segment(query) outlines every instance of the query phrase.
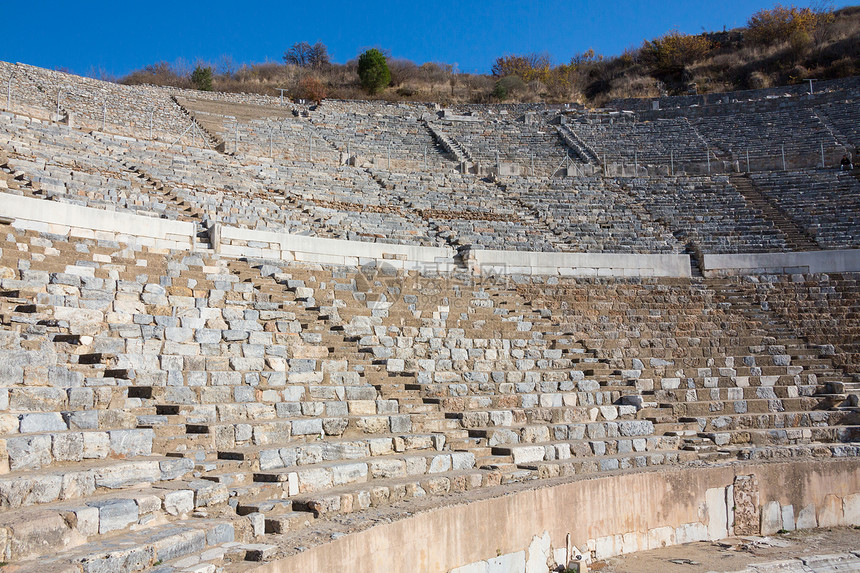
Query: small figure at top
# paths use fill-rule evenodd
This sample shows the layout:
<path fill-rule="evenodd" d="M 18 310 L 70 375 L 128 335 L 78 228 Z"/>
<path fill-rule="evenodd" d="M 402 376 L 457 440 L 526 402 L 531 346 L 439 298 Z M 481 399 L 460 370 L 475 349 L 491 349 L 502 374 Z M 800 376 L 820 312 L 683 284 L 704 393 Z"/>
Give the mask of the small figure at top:
<path fill-rule="evenodd" d="M 842 171 L 852 171 L 853 167 L 851 160 L 846 153 L 841 160 L 840 165 Z"/>

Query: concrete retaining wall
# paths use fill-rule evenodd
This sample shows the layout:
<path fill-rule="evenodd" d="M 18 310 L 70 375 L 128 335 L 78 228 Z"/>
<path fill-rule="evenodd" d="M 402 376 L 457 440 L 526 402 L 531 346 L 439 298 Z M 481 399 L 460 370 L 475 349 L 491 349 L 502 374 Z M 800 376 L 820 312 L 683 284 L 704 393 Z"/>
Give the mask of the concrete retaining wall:
<path fill-rule="evenodd" d="M 483 250 L 470 250 L 468 256 L 469 266 L 476 274 L 514 274 L 568 276 L 649 277 L 670 277 L 687 278 L 691 276 L 689 255 L 658 254 L 567 253 Z"/>
<path fill-rule="evenodd" d="M 718 276 L 748 274 L 797 274 L 843 272 L 860 272 L 860 249 L 853 250 L 837 250 L 779 253 L 733 254 L 703 254 L 703 272 L 708 276 Z"/>
<path fill-rule="evenodd" d="M 572 544 L 588 559 L 603 559 L 609 556 L 701 540 L 714 540 L 750 532 L 769 534 L 788 529 L 860 524 L 860 460 L 837 458 L 776 463 L 740 464 L 655 471 L 600 477 L 504 495 L 495 498 L 419 513 L 410 518 L 370 528 L 255 569 L 258 573 L 285 573 L 289 571 L 338 571 L 348 562 L 351 572 L 404 571 L 475 573 L 546 573 L 548 562 L 564 563 L 566 534 L 570 534 Z"/>
<path fill-rule="evenodd" d="M 14 195 L 0 192 L 0 216 L 14 219 L 13 225 L 17 228 L 66 236 L 106 240 L 122 240 L 136 243 L 157 249 L 191 250 L 196 226 L 190 222 L 183 222 L 92 208 Z"/>

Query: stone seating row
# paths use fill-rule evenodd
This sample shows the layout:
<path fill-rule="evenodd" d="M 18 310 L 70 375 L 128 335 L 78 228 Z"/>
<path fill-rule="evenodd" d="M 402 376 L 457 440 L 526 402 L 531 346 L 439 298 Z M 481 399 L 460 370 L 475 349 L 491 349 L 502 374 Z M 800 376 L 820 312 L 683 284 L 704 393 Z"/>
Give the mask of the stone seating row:
<path fill-rule="evenodd" d="M 579 177 L 571 179 L 524 178 L 505 180 L 504 184 L 505 190 L 534 212 L 539 219 L 551 228 L 561 241 L 566 251 L 581 252 L 638 252 L 665 253 L 678 252 L 682 249 L 660 222 L 652 218 L 646 209 L 645 204 L 608 180 L 596 177 Z"/>
<path fill-rule="evenodd" d="M 782 158 L 784 152 L 786 165 L 813 166 L 821 162 L 821 145 L 830 163 L 834 165 L 834 149 L 837 144 L 832 134 L 814 113 L 810 109 L 774 110 L 767 114 L 753 113 L 742 113 L 691 119 L 691 123 L 710 145 L 727 153 L 744 169 L 747 152 L 750 156 L 750 161 L 758 164 L 757 169 L 782 169 Z"/>
<path fill-rule="evenodd" d="M 309 114 L 309 120 L 322 137 L 354 164 L 359 165 L 369 163 L 379 169 L 402 171 L 424 171 L 449 170 L 453 167 L 443 154 L 422 121 L 420 110 L 413 114 L 397 113 L 389 116 L 387 105 L 370 113 L 347 112 L 331 109 L 329 105 L 324 105 Z"/>
<path fill-rule="evenodd" d="M 154 138 L 163 141 L 173 141 L 179 138 L 191 122 L 171 98 L 171 90 L 150 86 L 127 86 L 21 64 L 11 64 L 3 62 L 0 66 L 0 79 L 5 86 L 11 80 L 11 97 L 14 110 L 24 105 L 24 110 L 38 113 L 47 120 L 59 112 L 61 116 L 70 113 L 75 116 L 72 121 L 89 129 L 101 129 L 127 136 Z"/>
<path fill-rule="evenodd" d="M 853 222 L 860 206 L 860 181 L 849 172 L 835 172 L 829 168 L 798 171 L 777 171 L 766 173 L 756 173 L 751 175 L 752 180 L 762 193 L 773 201 L 790 217 L 812 236 L 818 244 L 827 249 L 851 248 L 857 245 L 859 230 Z"/>
<path fill-rule="evenodd" d="M 165 156 L 158 144 L 134 143 L 107 136 L 88 137 L 72 130 L 20 120 L 8 114 L 11 157 L 6 161 L 26 184 L 18 187 L 25 193 L 50 199 L 169 218 L 188 219 L 190 209 L 209 220 L 240 226 L 360 240 L 385 241 L 430 245 L 474 245 L 492 248 L 539 250 L 592 250 L 614 252 L 677 250 L 661 244 L 668 236 L 661 223 L 702 251 L 727 252 L 785 248 L 772 226 L 744 206 L 743 200 L 719 178 L 651 179 L 622 184 L 622 189 L 643 197 L 630 200 L 625 192 L 606 193 L 605 182 L 596 178 L 578 178 L 573 188 L 577 193 L 569 198 L 545 190 L 565 188 L 564 184 L 516 178 L 504 183 L 505 190 L 517 193 L 504 201 L 493 189 L 473 176 L 449 175 L 422 178 L 375 171 L 372 178 L 357 169 L 261 162 L 241 164 L 207 150 L 185 150 L 196 158 L 191 162 L 178 152 Z M 848 247 L 856 242 L 846 222 L 837 220 L 830 241 L 826 214 L 806 222 L 829 246 Z M 690 197 L 702 205 L 703 213 L 677 212 L 673 204 L 657 200 L 685 194 L 691 184 Z M 462 208 L 467 205 L 486 213 L 488 203 L 496 205 L 495 214 L 484 223 Z M 622 208 L 634 210 L 628 219 L 609 215 Z M 94 157 L 94 153 L 122 157 L 121 162 Z M 675 186 L 679 191 L 664 197 L 658 192 Z M 171 201 L 171 193 L 186 205 L 185 209 Z M 848 174 L 838 177 L 850 189 Z M 773 173 L 762 180 L 779 180 Z M 284 188 L 284 181 L 294 182 L 292 188 Z M 594 219 L 595 208 L 605 216 Z M 709 194 L 694 189 L 714 189 Z M 529 192 L 521 190 L 527 180 Z M 786 209 L 800 210 L 788 203 Z"/>
<path fill-rule="evenodd" d="M 758 210 L 750 206 L 724 176 L 692 177 L 624 181 L 620 184 L 637 197 L 640 203 L 655 220 L 663 221 L 677 239 L 688 244 L 692 243 L 699 252 L 717 253 L 750 252 L 769 252 L 787 250 L 788 246 L 782 233 Z"/>
<path fill-rule="evenodd" d="M 128 169 L 122 162 L 122 150 L 104 148 L 99 142 L 80 131 L 8 114 L 1 114 L 0 119 L 0 148 L 6 150 L 7 170 L 14 179 L 9 182 L 25 194 L 55 201 L 110 210 L 119 210 L 141 215 L 175 219 L 184 218 L 184 214 L 175 210 L 160 192 L 138 174 Z"/>
<path fill-rule="evenodd" d="M 448 120 L 445 116 L 432 122 L 434 128 L 450 136 L 468 150 L 469 156 L 483 167 L 494 168 L 499 162 L 517 164 L 520 175 L 548 177 L 553 176 L 568 157 L 575 157 L 574 153 L 564 144 L 553 125 L 549 124 L 557 115 L 552 112 L 531 112 L 521 116 L 501 115 L 496 116 L 476 117 L 477 121 L 466 121 Z"/>
<path fill-rule="evenodd" d="M 565 124 L 575 132 L 576 136 L 592 149 L 601 163 L 622 161 L 631 166 L 637 162 L 643 166 L 649 165 L 670 166 L 673 162 L 675 171 L 684 171 L 687 164 L 706 164 L 709 151 L 704 141 L 686 117 L 661 119 L 650 121 L 636 121 L 636 115 L 612 113 L 608 114 L 586 113 L 578 113 L 571 116 L 564 116 Z"/>
<path fill-rule="evenodd" d="M 857 295 L 857 277 L 855 273 L 836 274 L 793 275 L 787 276 L 769 275 L 758 280 L 754 277 L 748 277 L 744 283 L 749 297 L 757 304 L 790 321 L 812 344 L 818 344 L 836 363 L 853 374 L 858 371 L 858 351 L 857 338 L 859 323 L 854 303 Z"/>
<path fill-rule="evenodd" d="M 217 519 L 229 518 L 236 538 L 245 543 L 303 525 L 315 514 L 348 513 L 416 495 L 430 495 L 521 480 L 676 463 L 694 458 L 695 452 L 683 450 L 684 436 L 664 434 L 652 420 L 635 419 L 637 406 L 618 404 L 622 393 L 598 382 L 580 387 L 575 405 L 540 400 L 557 393 L 559 381 L 543 375 L 555 369 L 567 374 L 580 368 L 599 369 L 634 393 L 642 376 L 615 370 L 639 365 L 607 348 L 589 349 L 586 334 L 603 337 L 617 317 L 630 315 L 632 300 L 655 305 L 634 327 L 651 340 L 678 336 L 660 325 L 702 322 L 689 336 L 712 329 L 710 320 L 701 320 L 707 292 L 661 281 L 604 284 L 583 282 L 577 334 L 566 334 L 549 308 L 510 291 L 508 286 L 448 284 L 444 297 L 410 309 L 416 277 L 386 282 L 381 274 L 258 262 L 228 262 L 206 256 L 155 252 L 91 240 L 73 241 L 8 230 L 2 247 L 2 261 L 14 260 L 18 277 L 0 285 L 16 309 L 35 291 L 62 293 L 64 305 L 80 299 L 72 270 L 84 264 L 112 297 L 113 310 L 132 317 L 118 328 L 88 326 L 74 317 L 85 309 L 70 306 L 63 320 L 47 324 L 47 309 L 34 309 L 43 319 L 4 325 L 4 329 L 53 329 L 62 336 L 91 336 L 90 346 L 116 354 L 105 367 L 125 371 L 127 394 L 113 404 L 134 417 L 133 431 L 151 441 L 151 454 L 134 455 L 130 462 L 167 452 L 186 473 L 181 477 L 155 480 L 165 489 L 192 490 L 196 508 Z M 813 417 L 791 409 L 809 407 L 785 397 L 780 412 L 757 412 L 764 403 L 754 402 L 746 414 L 690 410 L 698 434 L 757 431 L 764 433 L 805 428 L 794 441 L 836 437 L 834 428 L 850 428 L 851 417 Z M 433 404 L 433 384 L 419 383 L 421 359 L 429 372 L 502 372 L 510 393 L 526 397 L 542 386 L 536 403 L 485 401 L 481 380 L 476 381 L 477 395 L 449 396 L 458 402 Z M 180 517 L 168 513 L 163 497 L 148 498 L 145 513 L 122 486 L 113 498 L 125 527 L 108 533 L 129 540 L 154 523 L 188 527 Z M 683 344 L 646 362 L 663 390 L 679 365 L 660 362 L 683 350 Z M 35 435 L 64 436 L 122 432 L 121 428 L 62 430 L 58 427 Z M 126 337 L 138 316 L 139 326 L 163 327 L 163 339 Z M 277 322 L 283 321 L 297 343 L 277 351 Z M 198 355 L 208 343 L 228 357 L 183 356 L 168 349 L 194 349 Z M 13 469 L 10 478 L 32 470 L 44 476 L 68 463 L 61 459 L 37 470 Z M 196 343 L 198 332 L 218 329 L 218 342 Z M 57 360 L 72 360 L 70 350 L 55 338 Z M 254 558 L 267 547 L 236 549 L 241 558 Z M 260 370 L 279 372 L 278 359 L 283 360 L 283 380 L 258 375 Z M 267 498 L 287 502 L 261 512 L 256 504 Z M 92 494 L 64 499 L 81 506 L 104 489 L 94 489 Z M 765 369 L 769 353 L 759 350 L 754 366 Z M 211 385 L 218 372 L 229 372 L 230 383 Z M 95 265 L 95 255 L 106 251 L 111 263 Z M 87 546 L 94 549 L 102 534 L 89 534 Z M 687 299 L 690 312 L 678 313 L 676 303 Z M 229 332 L 248 334 L 235 341 L 223 338 Z M 54 409 L 50 420 L 63 419 L 64 408 Z M 502 335 L 501 345 L 479 332 Z M 147 365 L 165 373 L 147 377 Z M 215 392 L 209 399 L 196 392 L 205 389 Z M 57 438 L 58 443 L 77 443 L 74 438 Z M 782 433 L 772 435 L 775 441 L 789 441 Z M 67 377 L 74 390 L 80 377 Z M 403 376 L 414 364 L 416 377 Z M 716 306 L 708 311 L 730 318 Z M 116 459 L 95 460 L 112 467 Z M 70 362 L 65 369 L 89 366 Z M 190 372 L 205 372 L 206 382 Z M 642 330 L 649 321 L 656 332 Z M 747 447 L 740 437 L 729 441 Z M 747 375 L 735 367 L 734 377 Z"/>

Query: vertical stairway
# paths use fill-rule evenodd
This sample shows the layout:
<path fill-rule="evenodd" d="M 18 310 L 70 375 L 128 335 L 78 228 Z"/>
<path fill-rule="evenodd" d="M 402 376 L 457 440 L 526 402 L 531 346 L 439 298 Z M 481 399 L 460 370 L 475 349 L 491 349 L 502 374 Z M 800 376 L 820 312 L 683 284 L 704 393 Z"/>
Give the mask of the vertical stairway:
<path fill-rule="evenodd" d="M 819 250 L 820 246 L 809 233 L 792 219 L 771 199 L 765 196 L 755 185 L 747 175 L 733 174 L 730 177 L 730 182 L 744 198 L 747 203 L 752 207 L 759 210 L 765 218 L 773 224 L 785 237 L 786 242 L 792 250 Z"/>

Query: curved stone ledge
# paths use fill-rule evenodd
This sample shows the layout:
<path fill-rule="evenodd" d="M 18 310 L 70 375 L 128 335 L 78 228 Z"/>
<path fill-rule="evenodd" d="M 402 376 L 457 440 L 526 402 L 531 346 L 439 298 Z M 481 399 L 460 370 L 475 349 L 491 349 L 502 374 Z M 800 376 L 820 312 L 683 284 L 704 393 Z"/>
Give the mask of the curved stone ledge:
<path fill-rule="evenodd" d="M 597 477 L 431 510 L 397 522 L 375 526 L 254 569 L 257 573 L 284 573 L 290 571 L 337 571 L 347 565 L 350 571 L 372 572 L 403 571 L 446 572 L 460 568 L 458 572 L 547 571 L 547 559 L 564 562 L 567 534 L 578 550 L 597 559 L 659 547 L 744 534 L 772 534 L 781 529 L 807 528 L 860 524 L 860 459 L 807 460 L 752 464 L 740 463 L 706 467 L 692 467 Z"/>
<path fill-rule="evenodd" d="M 399 269 L 420 271 L 426 273 L 447 273 L 455 270 L 457 253 L 452 248 L 355 241 L 263 231 L 215 225 L 216 248 L 223 256 L 267 258 L 323 264 L 358 266 L 374 261 L 383 262 Z M 114 240 L 119 237 L 136 237 L 140 243 L 150 247 L 191 250 L 194 246 L 195 223 L 156 218 L 0 193 L 0 216 L 14 220 L 15 227 L 76 237 Z M 484 275 L 538 275 L 588 277 L 652 277 L 689 278 L 691 274 L 689 255 L 674 254 L 564 253 L 488 250 L 465 247 L 462 252 L 471 272 Z M 860 249 L 800 252 L 739 254 L 703 254 L 703 270 L 706 275 L 860 272 Z"/>
<path fill-rule="evenodd" d="M 17 228 L 66 236 L 107 240 L 115 240 L 119 237 L 136 237 L 139 243 L 150 247 L 188 250 L 192 248 L 195 229 L 194 223 L 170 220 L 112 211 L 14 195 L 0 192 L 0 216 L 14 220 L 13 225 Z"/>
<path fill-rule="evenodd" d="M 219 225 L 220 244 L 219 253 L 229 257 L 247 257 L 268 258 L 312 263 L 357 266 L 373 261 L 383 261 L 398 269 L 413 270 L 442 273 L 454 270 L 454 258 L 456 253 L 453 249 L 377 242 L 366 242 L 253 230 Z"/>
<path fill-rule="evenodd" d="M 475 273 L 509 275 L 514 274 L 568 276 L 658 277 L 690 278 L 691 274 L 690 260 L 689 255 L 669 254 L 576 253 L 561 253 L 522 251 L 470 250 L 468 257 L 470 266 Z"/>
<path fill-rule="evenodd" d="M 778 253 L 728 254 L 703 254 L 703 272 L 708 275 L 771 274 L 797 274 L 841 272 L 860 272 L 860 248 L 850 250 L 836 250 Z"/>

